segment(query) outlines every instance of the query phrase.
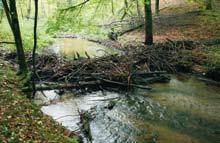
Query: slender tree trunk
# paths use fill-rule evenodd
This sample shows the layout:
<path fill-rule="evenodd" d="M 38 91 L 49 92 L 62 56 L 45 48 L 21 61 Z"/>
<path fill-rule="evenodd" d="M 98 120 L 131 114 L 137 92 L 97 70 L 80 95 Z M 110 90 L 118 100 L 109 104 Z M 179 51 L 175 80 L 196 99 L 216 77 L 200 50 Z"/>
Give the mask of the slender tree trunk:
<path fill-rule="evenodd" d="M 156 0 L 155 7 L 155 11 L 156 15 L 159 15 L 159 2 L 161 1 L 157 0 Z"/>
<path fill-rule="evenodd" d="M 139 1 L 140 0 L 136 0 L 136 4 L 138 16 L 140 18 L 142 18 L 141 13 Z"/>
<path fill-rule="evenodd" d="M 28 16 L 26 16 L 29 21 L 31 14 L 31 0 L 29 0 L 28 4 L 27 15 Z"/>
<path fill-rule="evenodd" d="M 14 28 L 13 30 L 12 23 L 10 13 L 9 7 L 7 1 L 8 0 L 2 0 L 3 5 L 7 19 L 10 27 L 13 33 L 14 33 Z"/>
<path fill-rule="evenodd" d="M 36 92 L 35 78 L 36 76 L 36 66 L 35 59 L 36 55 L 37 43 L 37 29 L 38 13 L 38 0 L 35 0 L 35 11 L 34 26 L 34 44 L 32 56 L 32 60 L 33 64 L 32 62 L 33 67 L 33 71 L 32 82 L 33 93 L 32 98 L 35 96 Z"/>
<path fill-rule="evenodd" d="M 3 9 L 4 11 L 2 1 L 0 1 L 0 23 L 1 23 L 3 16 Z"/>
<path fill-rule="evenodd" d="M 212 10 L 213 8 L 213 0 L 206 0 L 206 9 L 208 10 Z"/>
<path fill-rule="evenodd" d="M 124 0 L 124 13 L 122 17 L 121 18 L 122 21 L 126 16 L 128 13 L 128 1 L 126 0 Z"/>
<path fill-rule="evenodd" d="M 114 0 L 111 0 L 111 9 L 113 16 L 115 14 L 114 9 Z"/>
<path fill-rule="evenodd" d="M 19 23 L 18 17 L 17 13 L 16 4 L 15 0 L 10 0 L 9 3 L 9 8 L 8 5 L 7 0 L 2 0 L 4 7 L 6 15 L 14 37 L 17 53 L 19 68 L 19 73 L 26 73 L 27 71 L 27 65 L 25 59 L 24 51 L 23 46 L 21 35 Z"/>
<path fill-rule="evenodd" d="M 148 45 L 152 45 L 153 43 L 153 32 L 152 17 L 151 2 L 151 0 L 145 0 L 145 5 L 144 3 L 145 7 L 145 44 Z"/>
<path fill-rule="evenodd" d="M 4 15 L 3 13 L 3 9 L 0 9 L 0 24 L 2 20 Z"/>
<path fill-rule="evenodd" d="M 41 0 L 42 11 L 45 17 L 46 16 L 47 18 L 46 8 L 45 10 L 45 6 L 44 3 L 45 5 L 44 1 L 46 0 Z"/>
<path fill-rule="evenodd" d="M 19 1 L 20 11 L 22 19 L 24 18 L 23 9 L 22 5 L 22 1 Z"/>

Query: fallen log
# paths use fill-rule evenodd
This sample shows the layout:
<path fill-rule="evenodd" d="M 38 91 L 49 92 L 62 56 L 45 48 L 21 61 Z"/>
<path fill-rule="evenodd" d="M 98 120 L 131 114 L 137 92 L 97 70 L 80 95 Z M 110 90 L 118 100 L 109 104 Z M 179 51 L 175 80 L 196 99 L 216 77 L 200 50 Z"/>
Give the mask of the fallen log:
<path fill-rule="evenodd" d="M 77 88 L 90 87 L 94 87 L 100 84 L 102 82 L 98 81 L 94 81 L 92 82 L 82 82 L 76 83 L 72 84 L 74 83 L 62 84 L 53 84 L 44 86 L 40 85 L 36 85 L 36 90 L 39 91 L 51 90 L 62 89 L 72 89 Z M 22 90 L 24 92 L 31 92 L 33 90 L 32 87 L 23 87 Z"/>
<path fill-rule="evenodd" d="M 15 44 L 15 42 L 4 41 L 0 41 L 0 44 Z"/>
<path fill-rule="evenodd" d="M 108 33 L 108 37 L 112 40 L 117 40 L 119 36 L 122 36 L 127 33 L 131 32 L 140 28 L 144 26 L 144 24 L 140 24 L 138 25 L 133 27 L 123 30 L 116 32 L 112 32 Z"/>
<path fill-rule="evenodd" d="M 125 87 L 133 87 L 142 89 L 151 90 L 152 88 L 148 86 L 144 86 L 130 83 L 125 83 L 114 81 L 109 80 L 105 79 L 99 79 L 107 83 L 114 84 Z"/>

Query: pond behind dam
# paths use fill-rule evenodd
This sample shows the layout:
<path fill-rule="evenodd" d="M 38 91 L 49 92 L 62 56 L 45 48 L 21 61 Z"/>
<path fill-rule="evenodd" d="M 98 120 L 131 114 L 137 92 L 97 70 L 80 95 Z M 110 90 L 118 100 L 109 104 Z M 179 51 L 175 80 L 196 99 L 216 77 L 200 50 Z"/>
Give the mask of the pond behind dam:
<path fill-rule="evenodd" d="M 71 60 L 71 59 L 88 58 L 93 58 L 100 57 L 108 55 L 117 54 L 121 53 L 120 52 L 119 50 L 113 48 L 109 48 L 93 42 L 80 38 L 59 38 L 57 39 L 56 39 L 55 43 L 49 47 L 47 47 L 45 51 L 49 52 L 50 53 L 54 53 L 61 56 L 65 57 Z"/>

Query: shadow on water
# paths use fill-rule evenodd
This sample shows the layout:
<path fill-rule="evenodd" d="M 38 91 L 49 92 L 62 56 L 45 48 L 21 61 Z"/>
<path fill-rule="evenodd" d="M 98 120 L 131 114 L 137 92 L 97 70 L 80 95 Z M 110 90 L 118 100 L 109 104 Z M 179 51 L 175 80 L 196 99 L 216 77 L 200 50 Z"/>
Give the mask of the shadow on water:
<path fill-rule="evenodd" d="M 121 94 L 109 92 L 100 92 L 102 91 L 77 96 L 70 92 L 62 95 L 61 99 L 54 98 L 57 102 L 42 107 L 42 111 L 46 114 L 51 116 L 58 122 L 70 130 L 74 131 L 80 128 L 80 122 L 79 111 L 87 111 L 91 114 L 92 118 L 89 122 L 90 132 L 92 138 L 92 142 L 97 143 L 112 143 L 116 142 L 121 143 L 132 143 L 130 142 L 146 143 L 218 143 L 220 139 L 220 106 L 219 102 L 220 96 L 220 88 L 209 86 L 193 78 L 180 78 L 173 75 L 171 82 L 166 84 L 154 84 L 152 92 L 138 89 L 130 93 L 129 96 Z M 54 99 L 51 98 L 51 93 L 45 95 L 50 96 L 48 100 L 43 100 L 47 102 Z M 39 92 L 37 98 L 42 99 L 42 95 Z M 88 142 L 85 139 L 84 142 Z"/>

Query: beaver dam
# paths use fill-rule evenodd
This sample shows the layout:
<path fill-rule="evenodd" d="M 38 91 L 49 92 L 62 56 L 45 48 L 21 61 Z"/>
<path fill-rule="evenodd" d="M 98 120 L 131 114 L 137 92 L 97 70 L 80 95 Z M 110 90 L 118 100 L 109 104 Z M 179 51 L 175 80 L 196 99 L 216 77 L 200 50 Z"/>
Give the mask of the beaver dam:
<path fill-rule="evenodd" d="M 112 143 L 117 142 L 122 143 L 139 142 L 154 143 L 158 142 L 163 143 L 211 143 L 217 143 L 219 140 L 220 123 L 219 116 L 219 88 L 214 86 L 209 86 L 202 82 L 192 77 L 173 75 L 179 71 L 193 72 L 192 60 L 195 64 L 200 64 L 203 60 L 189 54 L 184 54 L 191 52 L 195 49 L 204 46 L 196 42 L 188 41 L 168 41 L 164 43 L 160 43 L 147 47 L 141 44 L 137 45 L 128 45 L 123 48 L 111 51 L 106 47 L 99 45 L 95 49 L 103 52 L 100 54 L 94 55 L 93 43 L 79 39 L 64 39 L 50 47 L 50 51 L 45 54 L 40 54 L 36 57 L 37 65 L 37 76 L 35 77 L 38 81 L 37 88 L 38 92 L 35 98 L 36 103 L 42 105 L 42 111 L 67 128 L 67 133 L 69 136 L 76 135 L 80 137 L 82 142 L 105 143 Z M 12 54 L 6 54 L 4 58 L 9 59 L 13 62 L 16 57 Z M 23 91 L 32 91 L 31 87 L 25 87 Z M 80 50 L 71 47 L 72 44 L 79 47 Z M 31 63 L 31 58 L 29 58 L 29 63 Z"/>
<path fill-rule="evenodd" d="M 192 65 L 187 63 L 193 61 L 198 63 L 203 61 L 196 57 L 190 56 L 185 56 L 184 52 L 190 52 L 194 48 L 201 45 L 191 41 L 187 41 L 179 42 L 167 41 L 169 42 L 156 44 L 153 46 L 147 47 L 141 44 L 139 45 L 128 45 L 123 48 L 119 50 L 120 52 L 99 57 L 90 56 L 90 53 L 86 51 L 84 56 L 77 52 L 75 52 L 73 57 L 75 60 L 63 57 L 56 54 L 48 54 L 38 55 L 36 58 L 37 63 L 36 65 L 37 71 L 37 75 L 35 78 L 41 83 L 47 83 L 36 88 L 39 90 L 44 90 L 58 88 L 71 88 L 98 89 L 113 88 L 128 89 L 135 87 L 145 89 L 151 89 L 148 84 L 156 82 L 168 82 L 170 78 L 166 73 L 174 73 L 179 70 L 184 71 L 191 71 Z M 56 84 L 47 85 L 51 82 L 56 82 Z M 26 88 L 22 90 L 27 91 L 32 89 Z M 11 58 L 9 54 L 6 58 Z M 31 59 L 28 61 L 31 65 Z"/>

